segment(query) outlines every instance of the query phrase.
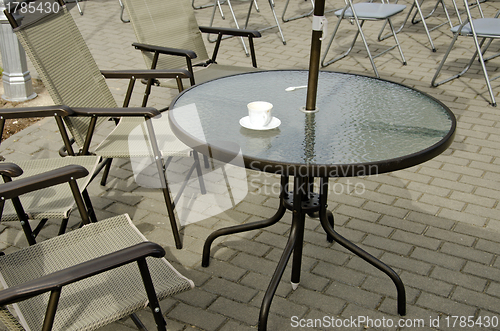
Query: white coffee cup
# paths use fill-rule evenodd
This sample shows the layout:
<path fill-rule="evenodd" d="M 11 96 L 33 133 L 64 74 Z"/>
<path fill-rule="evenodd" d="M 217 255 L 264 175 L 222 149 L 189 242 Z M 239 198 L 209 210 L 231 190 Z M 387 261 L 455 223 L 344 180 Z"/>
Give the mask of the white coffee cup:
<path fill-rule="evenodd" d="M 269 124 L 272 118 L 271 114 L 273 106 L 271 103 L 263 101 L 256 101 L 248 104 L 247 106 L 249 115 L 249 119 L 252 125 L 257 127 L 261 127 L 265 126 Z"/>

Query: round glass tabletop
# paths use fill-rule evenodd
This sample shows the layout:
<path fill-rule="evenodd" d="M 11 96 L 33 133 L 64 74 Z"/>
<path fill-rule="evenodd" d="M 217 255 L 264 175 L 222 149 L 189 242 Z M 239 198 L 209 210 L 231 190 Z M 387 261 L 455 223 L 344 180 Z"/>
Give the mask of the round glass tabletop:
<path fill-rule="evenodd" d="M 299 171 L 315 176 L 349 176 L 366 175 L 397 170 L 421 163 L 441 153 L 451 144 L 455 130 L 456 122 L 454 115 L 444 104 L 426 94 L 399 84 L 366 76 L 322 71 L 319 75 L 316 112 L 306 113 L 301 111 L 306 101 L 306 88 L 289 89 L 295 87 L 307 85 L 308 73 L 304 69 L 254 72 L 221 78 L 194 86 L 180 93 L 172 103 L 169 113 L 170 125 L 179 138 L 192 147 L 208 145 L 213 152 L 230 151 L 229 145 L 240 147 L 246 167 L 270 172 L 295 174 Z M 247 104 L 253 101 L 267 101 L 273 104 L 272 115 L 277 119 L 269 130 L 257 130 L 246 128 L 242 119 L 248 115 Z"/>

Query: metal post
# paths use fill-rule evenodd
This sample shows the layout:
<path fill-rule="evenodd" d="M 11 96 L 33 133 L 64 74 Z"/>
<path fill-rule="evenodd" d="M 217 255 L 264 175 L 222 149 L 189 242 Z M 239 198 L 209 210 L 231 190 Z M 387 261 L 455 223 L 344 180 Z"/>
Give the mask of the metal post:
<path fill-rule="evenodd" d="M 35 98 L 36 94 L 33 89 L 30 73 L 27 66 L 26 56 L 25 52 L 13 31 L 11 26 L 3 12 L 6 8 L 5 3 L 9 0 L 0 0 L 0 50 L 1 54 L 3 71 L 2 78 L 4 90 L 4 94 L 2 98 L 8 101 L 13 101 L 17 102 L 26 101 Z"/>
<path fill-rule="evenodd" d="M 310 59 L 309 72 L 307 94 L 306 104 L 305 111 L 312 111 L 316 110 L 316 106 L 317 88 L 319 72 L 319 63 L 321 48 L 321 41 L 323 34 L 323 29 L 317 26 L 313 27 L 311 45 Z M 313 25 L 317 20 L 319 25 L 321 19 L 324 15 L 324 10 L 325 4 L 324 0 L 320 0 L 316 2 L 314 10 Z"/>

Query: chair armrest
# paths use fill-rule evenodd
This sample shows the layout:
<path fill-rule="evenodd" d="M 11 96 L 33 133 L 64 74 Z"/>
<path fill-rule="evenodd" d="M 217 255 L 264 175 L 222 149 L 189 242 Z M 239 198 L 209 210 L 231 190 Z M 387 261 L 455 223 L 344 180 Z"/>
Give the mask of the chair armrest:
<path fill-rule="evenodd" d="M 144 116 L 150 118 L 152 118 L 161 114 L 157 109 L 150 107 L 133 107 L 129 108 L 73 108 L 75 116 L 92 116 L 115 117 L 125 117 Z"/>
<path fill-rule="evenodd" d="M 111 79 L 129 79 L 133 77 L 139 79 L 148 79 L 175 78 L 191 78 L 192 76 L 190 72 L 184 69 L 172 70 L 150 69 L 148 70 L 118 70 L 120 71 L 112 70 L 101 70 L 102 75 L 106 78 Z"/>
<path fill-rule="evenodd" d="M 77 165 L 68 165 L 63 167 L 32 176 L 1 184 L 0 187 L 0 198 L 5 199 L 10 199 L 32 191 L 34 191 L 53 186 L 81 178 L 86 176 L 90 173 L 84 167 Z"/>
<path fill-rule="evenodd" d="M 11 178 L 13 177 L 17 177 L 21 175 L 22 175 L 23 171 L 19 166 L 13 163 L 6 162 L 2 162 L 1 164 L 0 162 L 0 175 L 3 176 L 7 176 Z"/>
<path fill-rule="evenodd" d="M 160 46 L 145 44 L 137 43 L 133 43 L 132 46 L 142 51 L 157 52 L 161 54 L 165 54 L 178 56 L 182 56 L 187 57 L 191 59 L 197 58 L 197 56 L 195 52 L 194 51 L 181 49 L 164 47 Z"/>
<path fill-rule="evenodd" d="M 261 33 L 260 32 L 256 30 L 240 29 L 236 28 L 214 27 L 203 26 L 199 26 L 200 31 L 204 33 L 209 33 L 227 35 L 246 37 L 252 37 L 257 38 L 261 37 Z"/>
<path fill-rule="evenodd" d="M 159 245 L 151 242 L 143 242 L 133 246 L 111 253 L 89 261 L 61 270 L 28 282 L 12 287 L 0 291 L 0 305 L 5 305 L 14 303 L 25 300 L 49 291 L 60 289 L 61 287 L 75 282 L 101 273 L 121 266 L 144 258 L 149 256 L 159 258 L 163 257 L 165 253 L 164 249 Z"/>
<path fill-rule="evenodd" d="M 218 36 L 216 42 L 210 62 L 216 63 L 217 54 L 222 41 L 224 35 L 228 35 L 242 37 L 247 37 L 249 42 L 250 50 L 250 54 L 252 61 L 252 66 L 257 68 L 256 54 L 253 39 L 255 37 L 261 37 L 260 32 L 253 30 L 230 28 L 213 27 L 201 26 L 199 28 L 201 32 L 217 34 Z"/>
<path fill-rule="evenodd" d="M 57 106 L 28 107 L 22 108 L 0 108 L 0 119 L 26 118 L 33 117 L 38 117 L 61 116 L 68 116 L 73 114 L 73 111 L 69 107 L 57 105 Z"/>

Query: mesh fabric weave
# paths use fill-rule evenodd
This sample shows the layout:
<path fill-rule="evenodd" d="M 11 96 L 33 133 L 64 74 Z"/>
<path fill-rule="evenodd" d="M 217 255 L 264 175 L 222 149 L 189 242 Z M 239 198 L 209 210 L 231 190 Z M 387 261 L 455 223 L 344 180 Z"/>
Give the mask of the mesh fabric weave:
<path fill-rule="evenodd" d="M 7 287 L 16 285 L 71 266 L 142 242 L 145 238 L 132 223 L 127 214 L 87 225 L 81 228 L 4 256 L 0 256 L 0 269 L 3 285 Z M 63 287 L 55 319 L 53 330 L 92 330 L 126 316 L 146 306 L 147 297 L 137 263 L 132 263 Z M 178 273 L 165 259 L 147 258 L 148 265 L 159 300 L 194 287 L 193 283 Z M 17 314 L 22 316 L 31 330 L 41 330 L 49 293 L 18 303 Z"/>
<path fill-rule="evenodd" d="M 36 220 L 40 220 L 45 218 L 52 219 L 62 219 L 68 217 L 75 203 L 70 187 L 68 183 L 65 183 L 25 194 L 20 197 L 21 202 L 25 211 L 28 215 L 29 219 Z M 83 166 L 89 171 L 89 175 L 76 181 L 81 192 L 86 188 L 99 160 L 98 156 L 80 156 L 76 157 L 72 157 L 18 161 L 14 162 L 24 171 L 22 175 L 12 179 L 14 180 L 38 174 L 64 166 L 72 164 L 77 164 Z M 3 212 L 1 216 L 1 221 L 15 221 L 19 220 L 11 200 L 7 200 L 5 204 Z"/>

